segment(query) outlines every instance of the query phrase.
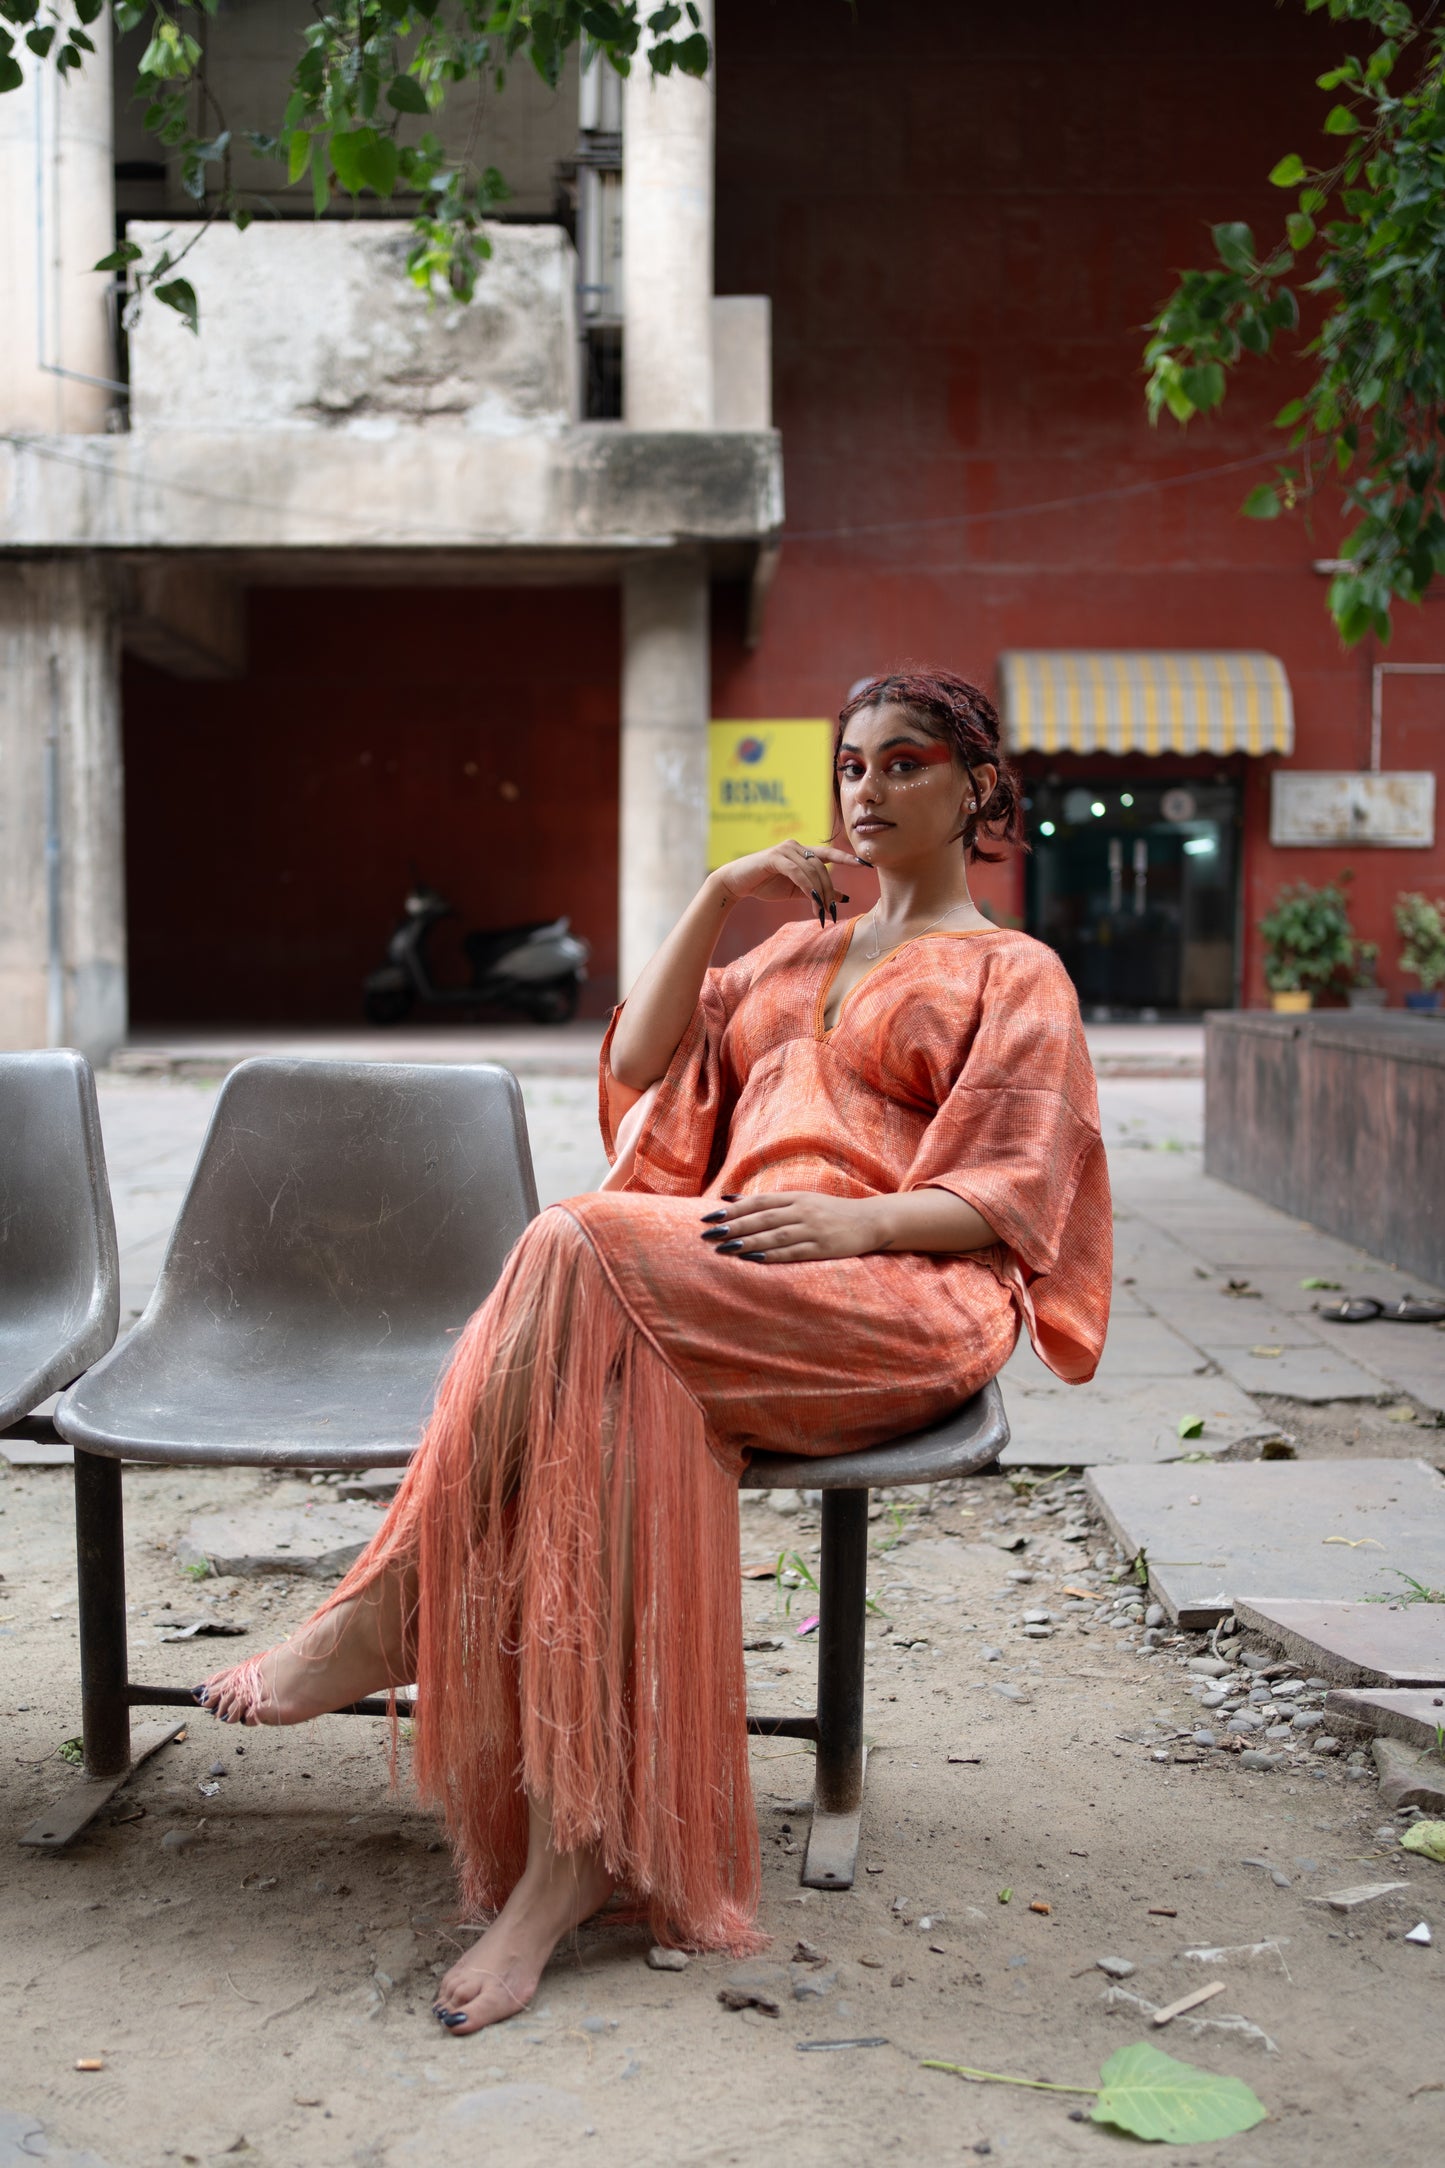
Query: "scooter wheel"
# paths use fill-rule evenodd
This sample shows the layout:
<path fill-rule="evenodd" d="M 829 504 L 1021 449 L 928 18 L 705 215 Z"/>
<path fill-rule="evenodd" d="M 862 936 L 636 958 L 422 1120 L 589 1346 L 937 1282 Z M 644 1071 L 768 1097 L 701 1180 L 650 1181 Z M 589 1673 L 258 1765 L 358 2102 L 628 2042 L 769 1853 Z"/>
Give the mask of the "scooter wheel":
<path fill-rule="evenodd" d="M 411 1014 L 414 1004 L 414 996 L 409 989 L 382 989 L 366 992 L 363 1001 L 364 1014 L 368 1022 L 380 1026 L 392 1026 L 403 1021 Z"/>
<path fill-rule="evenodd" d="M 527 1005 L 529 1012 L 537 1022 L 548 1024 L 568 1022 L 576 1016 L 580 998 L 580 984 L 575 980 L 570 979 L 539 988 Z"/>

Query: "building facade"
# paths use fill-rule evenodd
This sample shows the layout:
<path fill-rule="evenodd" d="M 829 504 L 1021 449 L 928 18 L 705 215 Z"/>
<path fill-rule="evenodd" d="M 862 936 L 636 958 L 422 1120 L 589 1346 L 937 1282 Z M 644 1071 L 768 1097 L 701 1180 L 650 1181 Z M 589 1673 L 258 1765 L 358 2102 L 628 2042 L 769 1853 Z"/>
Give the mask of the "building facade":
<path fill-rule="evenodd" d="M 1145 321 L 1224 216 L 1273 232 L 1281 199 L 1264 178 L 1281 151 L 1314 142 L 1336 27 L 1256 0 L 1223 0 L 1206 14 L 1046 1 L 1026 16 L 928 0 L 719 0 L 710 82 L 569 79 L 554 97 L 518 77 L 487 117 L 515 192 L 472 310 L 428 306 L 401 274 L 405 228 L 390 205 L 314 220 L 256 169 L 257 224 L 209 233 L 188 262 L 203 308 L 200 339 L 152 308 L 118 341 L 115 297 L 90 269 L 119 221 L 142 237 L 174 229 L 183 207 L 104 75 L 0 99 L 0 277 L 17 302 L 0 387 L 0 1038 L 106 1047 L 136 1022 L 351 1020 L 408 882 L 419 872 L 480 926 L 568 913 L 594 946 L 593 1006 L 626 985 L 708 862 L 708 719 L 729 718 L 752 744 L 835 709 L 853 681 L 907 658 L 957 667 L 995 693 L 1029 786 L 1032 853 L 979 875 L 986 906 L 1057 944 L 1092 1010 L 1168 1014 L 1265 999 L 1255 923 L 1283 881 L 1350 875 L 1355 922 L 1396 990 L 1393 895 L 1445 887 L 1429 798 L 1445 713 L 1441 604 L 1402 612 L 1393 648 L 1342 650 L 1324 609 L 1334 515 L 1251 524 L 1237 510 L 1276 452 L 1268 421 L 1298 382 L 1289 356 L 1240 374 L 1220 416 L 1187 432 L 1145 421 L 1140 363 Z M 252 0 L 216 18 L 213 66 L 246 126 L 264 124 L 301 18 L 293 0 Z M 750 905 L 726 937 L 746 947 L 777 915 Z"/>

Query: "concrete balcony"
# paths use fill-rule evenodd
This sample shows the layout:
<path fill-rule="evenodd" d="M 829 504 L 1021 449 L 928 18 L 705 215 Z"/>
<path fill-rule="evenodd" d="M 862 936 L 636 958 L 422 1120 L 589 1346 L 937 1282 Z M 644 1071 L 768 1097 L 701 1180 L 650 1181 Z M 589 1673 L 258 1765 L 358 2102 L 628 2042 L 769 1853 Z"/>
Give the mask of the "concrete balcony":
<path fill-rule="evenodd" d="M 491 228 L 492 253 L 471 306 L 435 303 L 406 279 L 407 224 L 371 221 L 215 229 L 185 262 L 202 308 L 198 338 L 172 312 L 147 303 L 130 337 L 132 429 L 106 437 L 39 436 L 0 445 L 0 550 L 144 555 L 184 551 L 230 577 L 282 577 L 608 581 L 649 553 L 691 547 L 717 576 L 747 578 L 782 522 L 781 452 L 766 415 L 766 304 L 718 304 L 718 348 L 731 357 L 725 427 L 660 432 L 578 421 L 574 253 L 556 226 Z M 165 229 L 131 226 L 149 254 Z"/>

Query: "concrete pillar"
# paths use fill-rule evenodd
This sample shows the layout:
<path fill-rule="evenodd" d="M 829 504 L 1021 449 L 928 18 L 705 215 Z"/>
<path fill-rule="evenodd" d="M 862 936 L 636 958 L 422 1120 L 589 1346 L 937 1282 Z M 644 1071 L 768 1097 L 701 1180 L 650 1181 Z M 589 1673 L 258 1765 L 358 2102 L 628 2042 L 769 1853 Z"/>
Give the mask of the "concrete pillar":
<path fill-rule="evenodd" d="M 115 247 L 110 24 L 108 10 L 89 29 L 98 49 L 64 79 L 25 49 L 21 26 L 14 25 L 14 58 L 27 71 L 24 85 L 0 97 L 0 294 L 3 298 L 4 334 L 0 341 L 0 427 L 44 433 L 96 433 L 102 430 L 114 395 L 102 382 L 115 376 L 109 296 L 113 278 L 91 268 Z"/>
<path fill-rule="evenodd" d="M 654 80 L 641 51 L 624 86 L 622 219 L 624 419 L 630 427 L 649 429 L 707 429 L 713 425 L 712 293 L 713 279 L 713 72 L 701 81 L 676 75 Z M 703 0 L 700 10 L 709 37 L 713 29 L 711 0 Z"/>
<path fill-rule="evenodd" d="M 706 564 L 698 557 L 679 552 L 639 564 L 625 576 L 623 602 L 619 988 L 624 994 L 698 889 L 706 871 L 707 795 L 707 725 L 710 702 L 709 596 Z"/>
<path fill-rule="evenodd" d="M 68 1043 L 100 1062 L 124 1039 L 127 1025 L 118 641 L 103 568 L 80 559 L 0 560 L 0 1047 L 11 1049 Z"/>

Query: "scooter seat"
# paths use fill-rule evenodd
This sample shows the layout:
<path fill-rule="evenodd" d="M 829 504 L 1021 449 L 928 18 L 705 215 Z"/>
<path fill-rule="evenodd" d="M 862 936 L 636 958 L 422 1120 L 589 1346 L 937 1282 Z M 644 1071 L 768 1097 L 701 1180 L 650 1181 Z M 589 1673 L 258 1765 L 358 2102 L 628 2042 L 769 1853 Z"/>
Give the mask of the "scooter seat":
<path fill-rule="evenodd" d="M 522 945 L 533 935 L 557 924 L 556 918 L 496 929 L 474 930 L 463 936 L 463 946 L 475 980 L 480 981 L 507 955 Z"/>

